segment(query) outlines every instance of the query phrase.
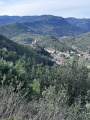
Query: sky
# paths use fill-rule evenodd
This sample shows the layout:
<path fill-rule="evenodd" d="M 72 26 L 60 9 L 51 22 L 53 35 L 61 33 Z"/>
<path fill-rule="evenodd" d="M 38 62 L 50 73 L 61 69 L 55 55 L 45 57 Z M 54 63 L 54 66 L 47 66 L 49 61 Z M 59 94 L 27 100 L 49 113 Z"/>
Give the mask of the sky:
<path fill-rule="evenodd" d="M 29 15 L 27 16 L 40 15 L 52 15 L 64 17 L 68 17 L 85 18 L 90 18 L 90 0 L 0 0 L 0 15 L 7 15 L 14 16 L 12 15 L 24 16 Z"/>

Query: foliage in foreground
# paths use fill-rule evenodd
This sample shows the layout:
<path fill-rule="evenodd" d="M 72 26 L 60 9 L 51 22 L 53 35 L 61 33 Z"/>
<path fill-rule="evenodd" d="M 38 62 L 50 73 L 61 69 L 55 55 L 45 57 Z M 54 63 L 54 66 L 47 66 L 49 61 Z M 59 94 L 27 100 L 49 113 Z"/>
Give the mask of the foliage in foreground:
<path fill-rule="evenodd" d="M 13 87 L 11 86 L 8 87 L 2 87 L 0 90 L 0 120 L 90 120 L 90 106 L 88 110 L 86 107 L 84 107 L 80 106 L 80 103 L 77 103 L 73 104 L 70 108 L 67 104 L 67 100 L 66 91 L 64 88 L 57 94 L 55 92 L 55 88 L 50 86 L 49 88 L 44 91 L 43 92 L 43 97 L 37 101 L 33 100 L 33 101 L 27 103 L 27 101 L 25 99 L 25 93 L 22 97 L 22 91 L 18 91 L 17 93 L 13 92 Z"/>
<path fill-rule="evenodd" d="M 20 58 L 17 57 L 17 59 L 13 61 L 9 61 L 9 57 L 8 54 L 4 54 L 4 57 L 0 59 L 0 119 L 3 120 L 55 120 L 89 120 L 90 118 L 90 78 L 88 75 L 89 71 L 88 70 L 85 66 L 81 65 L 78 64 L 78 60 L 77 56 L 73 61 L 73 63 L 68 65 L 62 66 L 55 65 L 51 66 L 42 64 L 36 64 L 36 61 L 32 62 L 31 58 L 27 58 L 25 55 Z M 8 57 L 8 62 L 4 60 L 5 59 L 7 60 Z M 13 54 L 12 59 L 15 57 Z"/>

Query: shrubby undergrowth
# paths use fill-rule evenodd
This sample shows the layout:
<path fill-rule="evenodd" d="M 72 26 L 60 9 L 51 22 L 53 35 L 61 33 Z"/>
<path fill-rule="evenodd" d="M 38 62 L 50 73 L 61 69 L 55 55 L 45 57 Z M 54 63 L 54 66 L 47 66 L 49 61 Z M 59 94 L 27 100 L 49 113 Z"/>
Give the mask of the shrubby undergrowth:
<path fill-rule="evenodd" d="M 17 54 L 16 58 L 13 53 L 12 59 L 14 59 L 11 61 L 9 56 L 11 52 L 7 53 L 8 54 L 0 53 L 2 54 L 2 58 L 0 58 L 0 119 L 3 120 L 90 120 L 90 84 L 89 69 L 83 65 L 78 64 L 78 60 L 77 56 L 74 58 L 73 63 L 67 65 L 61 66 L 56 65 L 51 65 L 46 62 L 44 62 L 48 64 L 40 63 L 40 64 L 35 61 L 31 60 L 34 58 L 32 58 L 25 56 L 25 55 L 21 57 Z"/>
<path fill-rule="evenodd" d="M 87 109 L 83 106 L 80 105 L 79 100 L 78 103 L 74 103 L 73 105 L 69 107 L 67 103 L 67 98 L 66 91 L 67 90 L 63 89 L 57 94 L 55 92 L 55 87 L 51 87 L 51 86 L 47 89 L 44 90 L 42 94 L 43 94 L 43 97 L 37 101 L 35 100 L 31 101 L 27 103 L 26 98 L 25 100 L 25 95 L 26 94 L 22 95 L 22 91 L 18 91 L 17 93 L 13 92 L 13 87 L 11 86 L 7 86 L 9 87 L 1 87 L 0 92 L 0 120 L 90 120 L 90 108 L 88 109 Z"/>

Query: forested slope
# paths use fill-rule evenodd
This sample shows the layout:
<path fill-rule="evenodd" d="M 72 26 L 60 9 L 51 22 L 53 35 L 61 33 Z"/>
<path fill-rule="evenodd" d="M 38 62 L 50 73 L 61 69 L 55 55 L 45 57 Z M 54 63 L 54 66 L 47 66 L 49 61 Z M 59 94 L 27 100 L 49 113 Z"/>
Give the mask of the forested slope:
<path fill-rule="evenodd" d="M 75 37 L 69 37 L 68 39 L 68 37 L 64 39 L 61 39 L 61 41 L 62 41 L 66 44 L 71 47 L 72 46 L 77 47 L 75 48 L 81 51 L 84 51 L 85 52 L 90 50 L 90 33 L 89 32 Z"/>
<path fill-rule="evenodd" d="M 66 22 L 63 18 L 50 16 L 33 17 L 29 20 L 30 17 L 16 17 L 18 16 L 12 17 L 5 16 L 0 18 L 0 20 L 3 19 L 5 20 L 0 24 L 4 24 L 10 22 L 25 22 L 24 26 L 20 23 L 12 23 L 5 25 L 0 26 L 2 31 L 1 33 L 5 33 L 6 37 L 8 34 L 8 38 L 4 37 L 5 36 L 0 35 L 0 120 L 90 120 L 90 68 L 80 61 L 79 56 L 74 55 L 71 62 L 69 62 L 67 57 L 67 62 L 62 65 L 59 65 L 51 61 L 51 57 L 49 53 L 43 50 L 46 48 L 51 48 L 62 51 L 72 50 L 68 45 L 73 46 L 72 42 L 68 43 L 69 40 L 75 42 L 79 45 L 87 40 L 89 45 L 89 33 L 85 34 L 85 38 L 83 35 L 72 38 L 67 39 L 67 37 L 62 40 L 66 40 L 67 45 L 59 41 L 54 37 L 50 35 L 45 35 L 34 30 L 34 27 L 38 29 L 43 30 L 43 33 L 48 33 L 53 34 L 54 32 L 55 26 L 58 27 L 58 23 L 61 27 L 62 22 L 62 28 L 66 26 L 62 31 L 62 33 L 68 30 L 68 33 L 70 32 L 70 36 L 75 31 L 77 32 L 73 35 L 79 34 L 76 28 L 72 33 L 69 30 L 73 30 L 71 25 Z M 25 37 L 25 35 L 29 43 L 25 44 L 21 39 Z M 33 50 L 35 44 L 40 51 L 41 48 L 41 52 L 34 49 Z M 38 28 L 41 21 L 42 29 Z M 15 43 L 19 40 L 22 45 Z M 11 39 L 13 36 L 13 41 L 9 40 L 9 36 Z M 33 48 L 30 47 L 30 43 L 33 47 Z M 57 22 L 62 21 L 61 24 Z M 33 22 L 32 26 L 30 22 Z M 28 28 L 28 24 L 31 28 Z M 50 28 L 52 25 L 54 28 Z M 88 44 L 83 44 L 86 46 Z"/>

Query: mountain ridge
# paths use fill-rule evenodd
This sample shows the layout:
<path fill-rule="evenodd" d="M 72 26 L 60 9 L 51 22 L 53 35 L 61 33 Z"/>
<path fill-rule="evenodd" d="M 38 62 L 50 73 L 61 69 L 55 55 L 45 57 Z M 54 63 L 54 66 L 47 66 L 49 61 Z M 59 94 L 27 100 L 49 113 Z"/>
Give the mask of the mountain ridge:
<path fill-rule="evenodd" d="M 89 19 L 85 18 L 79 19 L 71 17 L 69 18 L 65 18 L 65 20 L 76 27 L 78 27 L 84 30 L 86 31 L 84 32 L 90 32 L 90 19 L 88 18 Z"/>
<path fill-rule="evenodd" d="M 1 26 L 3 24 L 12 23 L 10 22 L 15 22 L 22 23 L 24 25 L 36 30 L 37 31 L 42 33 L 43 31 L 43 34 L 51 35 L 56 37 L 67 36 L 73 36 L 84 33 L 84 30 L 81 29 L 72 25 L 63 18 L 61 17 L 50 15 L 43 15 L 41 16 L 21 16 L 23 17 L 19 16 L 0 16 L 0 22 Z"/>

